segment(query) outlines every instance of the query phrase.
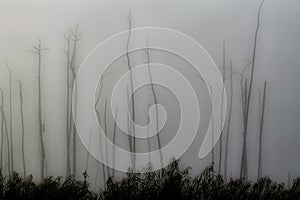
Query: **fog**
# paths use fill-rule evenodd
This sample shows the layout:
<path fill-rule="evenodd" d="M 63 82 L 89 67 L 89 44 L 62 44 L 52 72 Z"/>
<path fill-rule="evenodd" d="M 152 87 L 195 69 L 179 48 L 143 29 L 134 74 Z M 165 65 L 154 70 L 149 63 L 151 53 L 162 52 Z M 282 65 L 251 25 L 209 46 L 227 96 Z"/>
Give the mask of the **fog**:
<path fill-rule="evenodd" d="M 222 50 L 223 40 L 226 44 L 226 67 L 231 59 L 234 72 L 240 72 L 251 58 L 256 21 L 257 11 L 260 1 L 217 0 L 187 1 L 172 0 L 162 1 L 146 1 L 142 0 L 124 1 L 98 1 L 94 0 L 64 1 L 31 0 L 27 1 L 4 0 L 0 1 L 0 86 L 4 92 L 5 112 L 9 121 L 9 89 L 8 85 L 9 75 L 4 63 L 8 63 L 12 70 L 13 128 L 14 162 L 16 171 L 22 173 L 21 136 L 19 105 L 18 79 L 22 81 L 23 85 L 25 125 L 25 149 L 27 174 L 33 174 L 37 181 L 40 176 L 40 140 L 38 131 L 37 56 L 28 51 L 41 39 L 43 46 L 50 49 L 43 53 L 43 59 L 41 75 L 42 87 L 42 113 L 45 126 L 44 139 L 48 176 L 64 176 L 66 172 L 66 110 L 66 43 L 64 35 L 78 23 L 82 37 L 78 43 L 78 50 L 75 64 L 77 69 L 90 51 L 97 45 L 112 35 L 128 29 L 127 17 L 130 10 L 132 19 L 132 28 L 147 27 L 162 27 L 177 30 L 190 36 L 206 49 L 218 67 L 222 67 Z M 263 159 L 262 174 L 280 182 L 286 182 L 289 171 L 292 177 L 300 176 L 299 144 L 300 138 L 300 107 L 298 103 L 300 99 L 299 84 L 300 64 L 300 2 L 295 0 L 266 0 L 262 8 L 257 45 L 256 63 L 252 102 L 250 107 L 249 126 L 247 138 L 248 164 L 249 180 L 255 180 L 257 173 L 257 161 L 259 138 L 258 118 L 259 114 L 258 103 L 258 87 L 262 91 L 264 79 L 268 82 L 262 152 Z M 239 177 L 242 149 L 242 117 L 239 76 L 234 76 L 234 92 L 232 122 L 229 145 L 228 176 Z M 151 58 L 158 63 L 168 63 L 187 77 L 195 89 L 200 102 L 201 115 L 205 116 L 210 114 L 208 91 L 204 84 L 194 76 L 189 64 L 173 56 L 160 51 L 150 50 Z M 211 155 L 203 159 L 198 159 L 198 152 L 209 122 L 209 117 L 203 117 L 196 138 L 191 146 L 181 158 L 181 166 L 192 166 L 192 174 L 197 174 L 211 163 Z M 169 114 L 163 132 L 162 145 L 168 143 L 180 119 L 180 112 L 171 92 L 162 87 L 156 87 L 161 103 Z M 110 91 L 116 81 L 126 70 L 126 57 L 124 56 L 111 65 L 108 71 L 114 71 L 105 83 L 104 94 Z M 77 170 L 76 177 L 82 178 L 86 163 L 87 151 L 77 137 Z M 138 123 L 144 125 L 147 115 L 143 115 L 148 104 L 147 100 L 151 94 L 137 91 Z M 96 176 L 98 163 L 94 157 L 90 156 L 88 170 L 89 180 L 94 186 L 103 185 L 101 172 Z M 147 58 L 144 51 L 130 53 L 133 65 L 144 64 Z M 128 145 L 122 141 L 128 136 L 118 133 L 117 145 L 128 150 Z M 216 169 L 218 168 L 219 142 L 215 148 Z M 146 143 L 141 142 L 136 148 L 143 153 Z M 151 139 L 152 148 L 157 148 L 155 137 Z M 113 124 L 110 119 L 108 123 L 112 130 Z M 105 99 L 101 97 L 102 107 Z M 124 173 L 116 173 L 121 177 Z M 150 38 L 150 42 L 156 38 Z"/>

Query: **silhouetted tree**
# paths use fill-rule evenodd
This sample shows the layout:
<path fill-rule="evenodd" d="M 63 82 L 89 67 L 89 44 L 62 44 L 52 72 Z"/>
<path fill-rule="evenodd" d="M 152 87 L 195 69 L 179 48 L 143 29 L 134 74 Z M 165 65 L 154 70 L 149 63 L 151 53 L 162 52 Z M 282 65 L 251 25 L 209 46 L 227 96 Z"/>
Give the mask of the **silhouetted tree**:
<path fill-rule="evenodd" d="M 42 119 L 42 106 L 41 87 L 41 78 L 42 58 L 42 52 L 48 50 L 47 48 L 42 48 L 42 44 L 40 38 L 38 44 L 39 45 L 33 46 L 33 49 L 29 51 L 37 55 L 38 57 L 38 73 L 37 77 L 38 81 L 38 122 L 40 139 L 41 151 L 41 177 L 42 181 L 45 177 L 45 173 L 47 176 L 47 169 L 46 158 L 44 140 L 44 136 L 45 124 Z"/>
<path fill-rule="evenodd" d="M 264 123 L 265 109 L 265 104 L 267 88 L 267 83 L 265 80 L 264 84 L 264 88 L 262 100 L 262 106 L 260 102 L 261 102 L 260 91 L 259 94 L 259 110 L 260 110 L 259 114 L 259 118 L 260 122 L 259 123 L 260 127 L 259 134 L 259 148 L 258 165 L 258 172 L 257 179 L 261 178 L 262 174 L 262 139 Z"/>
<path fill-rule="evenodd" d="M 163 157 L 161 149 L 161 144 L 159 128 L 159 121 L 158 106 L 158 102 L 156 92 L 154 87 L 152 75 L 150 67 L 150 56 L 148 44 L 148 37 L 147 39 L 147 46 L 145 52 L 146 50 L 147 59 L 147 63 L 148 73 L 150 81 L 150 86 L 152 93 L 152 95 L 154 102 L 156 117 L 156 134 L 158 145 L 160 156 L 161 167 L 163 167 Z"/>
<path fill-rule="evenodd" d="M 9 125 L 10 141 L 10 157 L 11 165 L 10 163 L 11 168 L 11 172 L 15 171 L 14 170 L 14 162 L 13 145 L 13 133 L 12 126 L 13 128 L 12 117 L 12 86 L 12 75 L 11 70 L 8 64 L 6 62 L 5 64 L 9 72 L 9 114 Z"/>
<path fill-rule="evenodd" d="M 22 137 L 21 141 L 22 157 L 23 171 L 24 179 L 26 176 L 26 168 L 25 155 L 24 140 L 25 136 L 24 123 L 23 104 L 23 98 L 22 83 L 23 82 L 19 81 L 19 89 L 20 105 L 20 111 L 21 127 L 21 137 Z"/>
<path fill-rule="evenodd" d="M 247 151 L 246 147 L 247 139 L 246 141 L 248 131 L 249 111 L 252 94 L 253 81 L 254 77 L 256 56 L 256 50 L 257 46 L 258 34 L 260 26 L 260 19 L 261 9 L 264 3 L 264 1 L 263 0 L 259 6 L 259 7 L 257 15 L 257 21 L 256 28 L 254 36 L 254 42 L 253 46 L 251 64 L 251 72 L 249 82 L 249 87 L 247 87 L 248 84 L 246 80 L 245 89 L 246 92 L 247 90 L 245 97 L 245 111 L 244 128 L 243 132 L 244 138 L 242 150 L 242 155 L 241 170 L 240 174 L 242 178 L 243 177 L 247 178 Z"/>

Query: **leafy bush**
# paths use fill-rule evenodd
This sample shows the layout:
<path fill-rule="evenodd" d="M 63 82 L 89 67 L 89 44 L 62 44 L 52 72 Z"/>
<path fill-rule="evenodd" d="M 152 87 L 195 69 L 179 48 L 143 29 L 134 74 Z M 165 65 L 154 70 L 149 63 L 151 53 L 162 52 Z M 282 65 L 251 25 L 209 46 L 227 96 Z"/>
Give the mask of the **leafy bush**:
<path fill-rule="evenodd" d="M 84 181 L 77 181 L 72 177 L 68 177 L 64 182 L 60 176 L 56 178 L 50 177 L 44 179 L 41 183 L 37 184 L 33 182 L 33 177 L 29 176 L 25 178 L 21 178 L 17 173 L 13 173 L 11 177 L 4 177 L 0 172 L 0 199 L 6 200 L 10 199 L 31 200 L 55 200 L 59 199 L 76 200 L 147 200 L 153 199 L 196 200 L 238 199 L 257 200 L 265 200 L 282 199 L 280 200 L 300 199 L 300 178 L 294 179 L 293 184 L 290 188 L 285 188 L 283 183 L 279 184 L 266 177 L 262 178 L 254 183 L 241 179 L 231 180 L 226 184 L 221 175 L 217 174 L 213 171 L 213 166 L 208 167 L 199 175 L 193 178 L 189 176 L 189 172 L 190 168 L 180 169 L 178 161 L 173 161 L 169 166 L 159 171 L 151 171 L 152 167 L 150 163 L 141 173 L 136 174 L 128 172 L 126 177 L 120 180 L 115 180 L 112 176 L 107 180 L 106 189 L 98 193 L 90 191 L 89 186 L 86 180 L 87 174 L 84 172 Z"/>

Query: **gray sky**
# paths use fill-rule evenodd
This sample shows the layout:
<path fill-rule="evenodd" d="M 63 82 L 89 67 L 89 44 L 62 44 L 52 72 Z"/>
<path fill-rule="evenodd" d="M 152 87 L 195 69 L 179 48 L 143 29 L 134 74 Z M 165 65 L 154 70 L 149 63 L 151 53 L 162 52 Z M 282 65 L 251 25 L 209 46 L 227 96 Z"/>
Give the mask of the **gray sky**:
<path fill-rule="evenodd" d="M 257 9 L 260 1 L 218 0 L 190 0 L 186 1 L 174 0 L 161 1 L 157 0 L 110 1 L 82 0 L 77 1 L 57 0 L 30 0 L 26 1 L 8 0 L 0 0 L 0 85 L 7 91 L 7 72 L 2 62 L 8 62 L 12 68 L 14 81 L 21 79 L 24 83 L 25 119 L 27 139 L 26 154 L 29 161 L 27 165 L 28 172 L 38 175 L 39 163 L 39 146 L 36 121 L 36 77 L 35 57 L 27 51 L 40 37 L 49 50 L 45 55 L 45 66 L 43 70 L 43 84 L 44 116 L 46 123 L 46 144 L 49 174 L 58 175 L 64 174 L 65 166 L 65 155 L 63 151 L 65 142 L 64 131 L 64 124 L 65 114 L 60 114 L 65 102 L 64 96 L 65 58 L 63 52 L 66 48 L 63 35 L 71 27 L 79 22 L 83 38 L 80 42 L 80 61 L 96 45 L 111 35 L 127 29 L 127 12 L 131 10 L 134 27 L 154 26 L 170 28 L 180 31 L 192 37 L 205 47 L 219 67 L 222 63 L 222 41 L 226 41 L 227 58 L 232 60 L 235 71 L 240 71 L 251 55 Z M 285 181 L 289 170 L 292 176 L 300 176 L 299 142 L 300 138 L 300 108 L 299 104 L 300 96 L 299 84 L 300 64 L 300 2 L 296 0 L 266 0 L 262 10 L 260 30 L 258 44 L 257 67 L 254 91 L 254 106 L 257 102 L 257 90 L 258 86 L 262 87 L 263 79 L 269 82 L 264 140 L 264 156 L 263 175 L 269 175 L 276 180 Z M 256 173 L 258 141 L 257 120 L 257 107 L 253 106 L 253 114 L 250 120 L 251 125 L 248 138 L 249 150 L 250 177 L 255 178 Z M 234 176 L 239 175 L 239 168 L 242 139 L 240 125 L 234 125 L 230 143 L 230 167 Z M 192 166 L 194 174 L 207 165 L 209 159 L 202 161 L 196 160 L 199 146 L 196 141 L 182 159 L 184 166 Z M 236 124 L 240 117 L 240 102 L 235 94 L 233 120 Z M 19 127 L 15 126 L 16 160 L 22 155 L 18 146 L 19 139 L 18 135 Z M 14 108 L 14 118 L 15 124 L 19 122 L 17 99 Z M 18 98 L 17 85 L 15 81 L 13 98 Z M 80 154 L 85 160 L 85 152 L 81 146 Z M 21 170 L 21 165 L 17 162 L 17 169 Z M 236 81 L 235 87 L 237 92 L 238 86 Z M 78 166 L 85 166 L 82 162 Z"/>

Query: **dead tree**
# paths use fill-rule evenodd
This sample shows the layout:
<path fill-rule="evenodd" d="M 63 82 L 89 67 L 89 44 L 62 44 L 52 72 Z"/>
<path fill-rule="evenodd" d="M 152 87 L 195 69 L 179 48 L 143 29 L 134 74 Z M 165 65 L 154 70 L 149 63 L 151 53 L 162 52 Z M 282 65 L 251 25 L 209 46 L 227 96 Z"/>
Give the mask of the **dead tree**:
<path fill-rule="evenodd" d="M 148 112 L 147 114 L 147 124 L 148 122 L 147 131 L 147 135 L 148 133 L 147 140 L 148 151 L 149 159 L 149 166 L 151 163 L 151 152 L 150 137 L 150 128 L 149 126 L 150 122 L 150 117 Z M 150 108 L 150 103 L 148 105 L 148 109 L 147 109 L 149 112 Z"/>
<path fill-rule="evenodd" d="M 70 57 L 71 33 L 67 34 L 69 35 L 65 35 L 65 38 L 67 42 L 67 53 L 66 51 L 67 59 L 67 65 L 66 70 L 67 72 L 66 77 L 67 75 L 66 91 L 67 95 L 66 96 L 66 134 L 67 152 L 67 156 L 66 173 L 66 177 L 69 177 L 71 173 L 70 158 L 70 119 L 68 118 L 72 117 L 70 115 L 71 106 L 70 108 Z"/>
<path fill-rule="evenodd" d="M 108 137 L 107 134 L 108 136 L 107 121 L 107 97 L 105 100 L 104 115 L 104 130 L 106 137 Z M 105 139 L 105 144 L 106 152 L 105 150 L 106 156 L 105 154 L 106 158 L 107 159 L 105 159 L 108 164 L 108 158 L 109 160 L 108 156 L 107 141 L 107 139 Z M 110 177 L 110 170 L 108 166 L 106 166 L 107 170 L 108 178 Z"/>
<path fill-rule="evenodd" d="M 2 114 L 1 115 L 1 146 L 0 155 L 0 159 L 1 165 L 0 163 L 0 168 L 3 169 L 3 158 L 4 142 L 4 120 Z M 0 88 L 1 100 L 1 108 L 3 108 L 4 104 L 4 96 L 2 88 Z"/>
<path fill-rule="evenodd" d="M 8 70 L 9 74 L 9 114 L 10 118 L 9 119 L 9 125 L 10 141 L 10 154 L 11 160 L 10 158 L 11 164 L 10 163 L 11 168 L 11 172 L 15 171 L 14 170 L 14 164 L 13 143 L 13 135 L 12 126 L 13 128 L 12 119 L 12 75 L 11 70 L 8 64 L 6 62 L 5 64 Z"/>
<path fill-rule="evenodd" d="M 158 145 L 160 156 L 161 167 L 163 167 L 163 157 L 161 149 L 161 144 L 159 128 L 159 123 L 158 106 L 158 102 L 156 92 L 154 87 L 152 75 L 150 67 L 150 56 L 148 44 L 148 37 L 147 39 L 147 46 L 145 52 L 146 50 L 147 59 L 147 63 L 148 73 L 150 81 L 150 86 L 152 93 L 152 95 L 154 102 L 156 117 L 156 132 Z"/>
<path fill-rule="evenodd" d="M 24 179 L 26 176 L 26 168 L 25 155 L 24 140 L 25 136 L 24 123 L 23 106 L 23 98 L 22 83 L 23 82 L 19 81 L 19 89 L 20 105 L 20 111 L 21 127 L 21 133 L 22 137 L 21 142 L 22 155 L 23 171 Z"/>
<path fill-rule="evenodd" d="M 259 142 L 259 148 L 258 165 L 258 170 L 257 179 L 261 178 L 262 174 L 262 139 L 264 123 L 265 109 L 266 92 L 267 88 L 267 83 L 265 80 L 264 85 L 264 89 L 263 94 L 262 105 L 259 103 L 259 111 L 260 109 L 259 116 L 260 123 Z M 261 102 L 260 91 L 259 94 L 259 101 L 260 103 Z"/>
<path fill-rule="evenodd" d="M 47 169 L 46 158 L 44 140 L 44 135 L 45 125 L 42 119 L 42 106 L 41 87 L 41 78 L 42 58 L 42 52 L 48 50 L 47 48 L 42 48 L 42 44 L 40 38 L 39 41 L 38 45 L 35 46 L 34 45 L 32 50 L 28 50 L 31 52 L 37 55 L 38 57 L 38 73 L 37 77 L 38 83 L 38 122 L 40 139 L 41 151 L 41 177 L 42 181 L 45 177 L 45 173 L 47 177 Z"/>
<path fill-rule="evenodd" d="M 248 130 L 249 115 L 249 111 L 252 94 L 253 81 L 254 77 L 256 56 L 256 50 L 257 46 L 258 34 L 260 26 L 260 17 L 261 9 L 263 5 L 264 1 L 262 1 L 259 7 L 257 15 L 257 21 L 256 28 L 254 36 L 253 46 L 251 64 L 251 71 L 248 88 L 244 88 L 247 92 L 245 98 L 245 114 L 243 135 L 244 135 L 242 151 L 242 156 L 241 169 L 240 176 L 246 178 L 247 180 L 247 151 L 246 147 L 247 141 L 246 141 Z M 245 86 L 247 85 L 246 83 Z"/>
<path fill-rule="evenodd" d="M 131 145 L 130 145 L 132 149 L 129 150 L 133 153 L 132 155 L 133 157 L 132 160 L 133 160 L 132 167 L 134 172 L 136 168 L 136 161 L 135 154 L 136 150 L 135 131 L 135 102 L 134 87 L 133 77 L 132 70 L 131 62 L 129 54 L 129 45 L 131 37 L 132 22 L 131 19 L 131 12 L 129 12 L 129 14 L 127 18 L 129 26 L 128 27 L 128 36 L 126 44 L 126 50 L 127 66 L 130 73 L 130 85 L 131 99 L 131 103 L 132 119 L 133 123 L 130 123 L 131 136 L 131 142 L 130 140 Z"/>
<path fill-rule="evenodd" d="M 100 98 L 102 95 L 103 88 L 104 84 L 104 77 L 110 75 L 112 72 L 108 73 L 106 73 L 102 74 L 102 77 L 100 77 L 100 84 L 98 94 L 95 103 L 94 107 L 97 117 L 97 118 L 100 128 L 102 127 L 101 117 L 99 109 L 97 108 L 100 102 Z M 104 185 L 106 182 L 106 175 L 104 166 L 102 163 L 102 169 Z M 102 152 L 102 148 L 100 145 L 100 154 L 101 160 L 104 160 L 103 151 Z M 99 165 L 97 168 L 96 175 L 95 184 L 96 184 L 99 171 Z M 100 134 L 100 139 L 99 141 L 101 146 L 102 142 L 101 135 Z"/>
<path fill-rule="evenodd" d="M 226 63 L 225 56 L 225 41 L 223 41 L 223 62 L 222 66 L 223 70 L 222 71 L 223 76 L 222 74 L 223 84 L 222 89 L 221 106 L 221 125 L 220 130 L 221 128 L 220 140 L 219 159 L 219 164 L 218 173 L 221 174 L 222 159 L 223 149 L 223 126 L 223 117 L 224 113 L 223 112 L 224 102 L 224 98 L 223 96 L 225 92 L 225 61 Z"/>
<path fill-rule="evenodd" d="M 233 95 L 233 72 L 232 63 L 230 59 L 230 79 L 229 77 L 230 85 L 230 92 L 229 109 L 228 118 L 226 134 L 226 138 L 225 155 L 224 172 L 224 179 L 226 183 L 227 181 L 227 177 L 228 159 L 228 153 L 229 145 L 230 133 L 232 114 Z"/>
<path fill-rule="evenodd" d="M 10 178 L 12 172 L 11 171 L 11 161 L 10 161 L 11 159 L 10 148 L 9 135 L 7 122 L 4 111 L 4 104 L 2 104 L 0 108 L 3 122 L 3 124 L 5 128 L 4 128 L 6 135 L 7 151 L 7 160 L 8 174 Z M 1 93 L 2 95 L 2 101 L 3 99 L 3 93 Z"/>
<path fill-rule="evenodd" d="M 67 51 L 65 52 L 67 57 L 67 67 L 66 71 L 67 71 L 66 77 L 67 81 L 67 87 L 66 91 L 67 95 L 66 102 L 66 119 L 67 123 L 66 127 L 67 149 L 67 158 L 66 173 L 66 177 L 71 175 L 76 176 L 76 149 L 77 151 L 76 144 L 76 129 L 73 117 L 76 119 L 77 95 L 77 86 L 75 81 L 76 79 L 76 68 L 75 64 L 77 53 L 78 42 L 81 38 L 82 34 L 79 34 L 78 27 L 79 29 L 79 24 L 77 24 L 73 31 L 72 28 L 68 35 L 64 35 L 67 42 Z M 73 152 L 72 157 L 72 173 L 71 170 L 71 154 L 70 156 L 71 148 L 71 142 L 72 144 L 72 148 Z M 75 110 L 73 114 L 72 105 L 73 101 Z M 72 96 L 72 92 L 74 92 L 74 96 Z"/>
<path fill-rule="evenodd" d="M 116 150 L 115 152 L 116 146 L 116 137 L 117 125 L 118 109 L 119 108 L 116 108 L 115 115 L 114 123 L 113 136 L 113 142 L 114 146 L 113 151 L 113 162 L 112 175 L 113 179 L 115 176 L 115 156 Z"/>

